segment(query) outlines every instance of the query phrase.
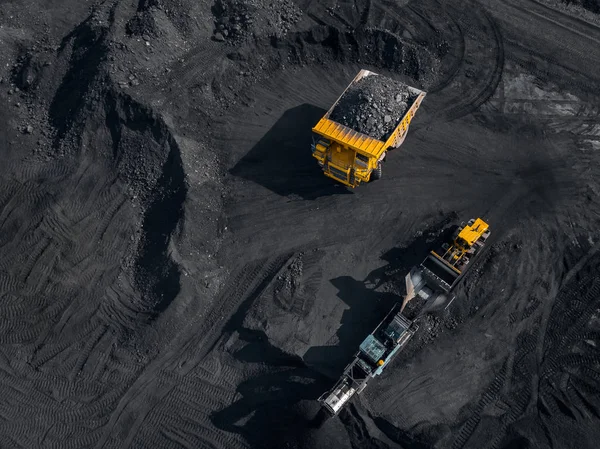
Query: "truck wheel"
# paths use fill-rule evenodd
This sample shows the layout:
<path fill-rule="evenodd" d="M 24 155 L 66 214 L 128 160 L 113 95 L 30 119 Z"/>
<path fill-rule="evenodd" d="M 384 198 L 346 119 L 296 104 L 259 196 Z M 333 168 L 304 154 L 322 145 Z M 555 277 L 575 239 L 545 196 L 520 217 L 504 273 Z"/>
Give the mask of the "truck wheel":
<path fill-rule="evenodd" d="M 356 181 L 354 169 L 351 169 L 349 179 L 349 183 L 354 186 L 354 185 Z"/>
<path fill-rule="evenodd" d="M 374 181 L 374 180 L 378 180 L 381 178 L 382 174 L 382 167 L 381 162 L 379 162 L 376 168 L 372 171 L 370 179 Z"/>

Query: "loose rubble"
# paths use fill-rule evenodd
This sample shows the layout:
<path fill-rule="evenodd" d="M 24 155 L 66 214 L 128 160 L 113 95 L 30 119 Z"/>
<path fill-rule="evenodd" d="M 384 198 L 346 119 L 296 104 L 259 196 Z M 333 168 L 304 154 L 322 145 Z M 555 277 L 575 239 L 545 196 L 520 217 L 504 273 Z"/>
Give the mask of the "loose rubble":
<path fill-rule="evenodd" d="M 348 89 L 330 115 L 330 119 L 349 127 L 356 131 L 384 141 L 389 137 L 416 98 L 416 95 L 410 92 L 407 85 L 380 75 L 370 75 L 361 79 Z"/>
<path fill-rule="evenodd" d="M 301 10 L 290 0 L 279 0 L 268 2 L 264 0 L 217 0 L 213 8 L 213 12 L 215 16 L 213 40 L 222 42 L 227 41 L 233 43 L 239 42 L 250 36 L 264 35 L 281 37 L 285 35 L 302 16 Z"/>

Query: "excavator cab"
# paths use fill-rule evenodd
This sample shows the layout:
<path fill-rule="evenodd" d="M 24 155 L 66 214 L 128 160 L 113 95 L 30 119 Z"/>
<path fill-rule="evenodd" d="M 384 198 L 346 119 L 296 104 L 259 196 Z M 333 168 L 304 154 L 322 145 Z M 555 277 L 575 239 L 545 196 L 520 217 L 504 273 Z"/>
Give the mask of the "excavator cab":
<path fill-rule="evenodd" d="M 462 224 L 453 235 L 452 240 L 441 245 L 439 249 L 432 251 L 418 267 L 414 267 L 406 277 L 407 293 L 403 303 L 402 310 L 411 299 L 418 295 L 427 301 L 426 309 L 442 307 L 447 308 L 454 299 L 453 290 L 467 270 L 471 262 L 482 250 L 490 234 L 489 225 L 480 218 L 470 220 L 467 224 Z"/>

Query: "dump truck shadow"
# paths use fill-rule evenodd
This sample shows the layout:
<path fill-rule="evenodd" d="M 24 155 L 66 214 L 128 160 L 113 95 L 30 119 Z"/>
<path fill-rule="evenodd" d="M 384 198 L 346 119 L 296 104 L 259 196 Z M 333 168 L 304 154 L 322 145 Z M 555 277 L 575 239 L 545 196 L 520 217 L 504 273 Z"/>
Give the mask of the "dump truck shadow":
<path fill-rule="evenodd" d="M 230 171 L 231 174 L 254 182 L 281 196 L 298 196 L 306 200 L 313 200 L 325 196 L 351 193 L 344 185 L 337 183 L 323 174 L 315 159 L 311 156 L 312 128 L 326 112 L 324 109 L 308 104 L 303 104 L 286 111 L 265 135 Z"/>

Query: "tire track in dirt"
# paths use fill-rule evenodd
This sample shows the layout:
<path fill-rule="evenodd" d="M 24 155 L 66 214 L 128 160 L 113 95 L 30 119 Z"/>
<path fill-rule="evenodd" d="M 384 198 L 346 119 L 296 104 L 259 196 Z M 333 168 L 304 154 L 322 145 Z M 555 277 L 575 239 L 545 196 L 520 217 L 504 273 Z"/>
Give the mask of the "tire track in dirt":
<path fill-rule="evenodd" d="M 525 0 L 532 8 L 525 8 L 520 4 L 516 4 L 512 1 L 507 0 L 503 0 L 503 3 L 511 5 L 509 6 L 528 15 L 533 15 L 545 22 L 551 23 L 555 27 L 559 27 L 567 30 L 577 35 L 581 38 L 593 41 L 596 45 L 600 45 L 600 38 L 593 37 L 593 34 L 599 35 L 600 28 L 585 21 L 572 16 L 534 0 Z M 586 32 L 579 31 L 575 27 L 566 25 L 565 22 L 575 23 L 585 29 Z M 543 14 L 535 10 L 535 8 L 543 9 L 548 14 Z M 559 20 L 549 17 L 549 15 L 558 16 Z"/>
<path fill-rule="evenodd" d="M 503 39 L 498 26 L 492 17 L 483 11 L 481 11 L 481 15 L 484 20 L 492 30 L 493 41 L 494 61 L 493 68 L 482 86 L 478 84 L 476 87 L 478 90 L 475 95 L 470 96 L 467 102 L 458 101 L 443 112 L 445 119 L 451 121 L 467 115 L 475 111 L 494 94 L 502 77 L 505 57 Z"/>
<path fill-rule="evenodd" d="M 262 292 L 293 254 L 286 254 L 272 260 L 268 265 L 264 259 L 248 269 L 242 270 L 241 277 L 233 286 L 232 297 L 238 299 L 234 301 L 225 298 L 231 294 L 226 292 L 222 298 L 226 308 L 216 307 L 216 314 L 205 319 L 206 323 L 213 323 L 213 328 L 203 342 L 194 345 L 196 352 L 190 359 L 179 361 L 174 371 L 178 377 L 172 381 L 165 384 L 152 398 L 153 406 L 146 412 L 141 413 L 136 420 L 128 434 L 123 447 L 129 447 L 133 442 L 149 413 L 159 407 L 162 402 L 171 395 L 173 390 L 180 381 L 180 376 L 186 376 L 210 353 L 216 345 L 218 340 L 222 338 L 220 330 L 225 323 L 241 302 L 251 302 Z M 219 388 L 215 390 L 210 383 L 203 385 L 205 392 L 213 392 L 211 397 L 205 397 L 204 401 L 205 407 L 207 401 L 213 405 L 212 410 L 220 408 L 225 404 L 217 402 L 214 392 L 223 390 Z M 219 437 L 216 441 L 221 441 L 224 436 L 213 428 L 205 416 L 206 426 Z M 225 372 L 219 372 L 220 381 L 225 382 L 229 380 Z M 159 419 L 164 419 L 163 415 L 159 413 Z M 221 447 L 226 448 L 227 444 L 223 443 Z"/>
<path fill-rule="evenodd" d="M 100 313 L 106 321 L 117 327 L 124 329 L 128 329 L 141 318 L 143 320 L 147 319 L 149 315 L 147 311 L 138 306 L 140 293 L 136 292 L 129 279 L 121 276 L 117 284 L 109 286 L 105 292 L 104 299 L 100 306 Z"/>
<path fill-rule="evenodd" d="M 545 380 L 556 373 L 564 364 L 565 359 L 569 359 L 574 354 L 562 355 L 559 350 L 568 350 L 568 345 L 581 340 L 584 333 L 583 329 L 587 324 L 592 314 L 597 311 L 597 307 L 593 299 L 600 297 L 600 282 L 592 277 L 580 281 L 578 290 L 570 290 L 563 295 L 564 299 L 559 299 L 554 306 L 561 312 L 558 318 L 553 316 L 546 330 L 547 339 L 543 341 L 545 349 L 542 364 L 544 371 L 539 381 Z M 595 361 L 600 361 L 600 356 L 596 354 Z M 567 323 L 569 328 L 564 329 Z M 564 304 L 568 301 L 568 306 Z"/>
<path fill-rule="evenodd" d="M 516 60 L 528 71 L 545 80 L 550 75 L 563 88 L 577 95 L 583 94 L 584 98 L 594 91 L 600 78 L 593 68 L 600 57 L 599 47 L 596 43 L 600 38 L 599 28 L 531 0 L 524 3 L 507 0 L 496 2 L 481 0 L 486 7 L 502 25 L 505 30 L 505 41 L 509 50 L 507 54 L 511 60 Z M 541 9 L 547 14 L 532 14 Z M 548 26 L 549 22 L 544 19 L 551 19 L 552 26 Z M 575 86 L 580 92 L 573 92 Z M 564 80 L 569 80 L 565 85 Z"/>
<path fill-rule="evenodd" d="M 99 307 L 99 303 L 90 302 L 96 307 L 81 308 L 84 301 L 80 297 L 63 294 L 70 296 L 63 300 L 57 300 L 58 304 L 47 309 L 46 312 L 51 312 L 54 314 L 48 316 L 48 321 L 44 331 L 37 330 L 37 337 L 31 351 L 31 355 L 32 365 L 38 368 L 60 353 L 66 350 L 72 345 L 76 345 L 93 330 L 97 323 L 93 322 L 90 318 L 94 316 Z M 89 295 L 85 299 L 94 300 L 93 296 Z M 60 343 L 53 342 L 60 337 Z M 58 297 L 62 297 L 61 293 Z"/>
<path fill-rule="evenodd" d="M 183 378 L 178 387 L 157 406 L 147 418 L 147 422 L 152 424 L 151 428 L 144 425 L 143 432 L 137 440 L 162 447 L 164 443 L 159 440 L 163 429 L 182 430 L 194 441 L 193 447 L 212 447 L 224 449 L 235 446 L 244 446 L 241 439 L 215 428 L 210 421 L 211 413 L 228 405 L 233 401 L 235 394 L 235 385 L 218 386 L 212 382 L 224 379 L 230 380 L 232 374 L 228 373 L 226 367 L 214 375 L 205 376 L 195 370 L 196 375 L 190 383 L 191 374 Z M 186 404 L 186 409 L 182 413 L 181 408 L 182 403 Z M 239 374 L 233 373 L 233 379 L 239 379 Z M 168 442 L 169 435 L 163 435 Z"/>
<path fill-rule="evenodd" d="M 115 399 L 110 397 L 115 392 L 109 392 L 108 396 L 104 398 L 98 397 L 100 391 L 105 388 L 101 385 L 68 384 L 65 378 L 50 375 L 37 371 L 31 371 L 17 377 L 10 375 L 4 371 L 0 371 L 0 377 L 2 381 L 1 395 L 3 399 L 0 403 L 0 415 L 5 417 L 0 426 L 0 433 L 10 433 L 13 437 L 18 439 L 24 447 L 32 447 L 42 443 L 32 441 L 35 435 L 41 435 L 41 441 L 45 440 L 49 432 L 56 424 L 52 425 L 44 431 L 40 431 L 40 427 L 44 427 L 46 423 L 40 421 L 39 416 L 45 416 L 51 414 L 60 421 L 59 425 L 63 430 L 69 425 L 73 434 L 82 433 L 87 434 L 76 443 L 71 440 L 66 444 L 62 440 L 60 447 L 83 447 L 81 441 L 88 441 L 94 438 L 93 432 L 85 432 L 78 424 L 83 420 L 93 420 Z M 96 401 L 89 403 L 90 397 L 95 397 Z M 36 409 L 36 413 L 31 413 L 32 409 Z M 71 399 L 63 402 L 66 397 Z"/>
<path fill-rule="evenodd" d="M 539 332 L 539 338 L 537 343 L 536 358 L 540 367 L 544 363 L 546 340 L 550 337 L 555 335 L 558 336 L 562 334 L 557 327 L 558 323 L 552 321 L 552 313 L 555 308 L 563 306 L 567 299 L 559 296 L 561 291 L 567 286 L 575 275 L 580 272 L 587 263 L 597 254 L 600 249 L 600 242 L 591 248 L 583 258 L 570 270 L 565 275 L 561 281 L 560 287 L 557 287 L 544 306 Z M 532 398 L 532 404 L 536 396 L 536 392 L 540 389 L 539 384 L 540 380 L 537 376 L 533 381 L 532 390 L 534 394 Z M 573 316 L 575 312 L 566 307 L 564 312 L 569 313 Z M 587 315 L 582 315 L 579 319 L 584 320 Z"/>
<path fill-rule="evenodd" d="M 567 407 L 569 391 L 555 393 L 548 390 L 548 380 L 555 372 L 562 371 L 568 366 L 591 366 L 600 362 L 600 356 L 588 356 L 576 354 L 562 355 L 564 351 L 572 342 L 581 340 L 582 328 L 589 320 L 590 315 L 598 310 L 593 301 L 577 301 L 581 297 L 597 298 L 600 293 L 600 283 L 595 282 L 595 288 L 588 289 L 586 280 L 580 280 L 576 289 L 570 289 L 564 281 L 559 289 L 549 285 L 548 297 L 555 296 L 559 299 L 551 307 L 552 315 L 549 319 L 549 327 L 545 330 L 546 340 L 540 339 L 544 327 L 536 325 L 532 331 L 521 322 L 519 333 L 512 347 L 517 348 L 514 354 L 514 361 L 508 360 L 509 373 L 504 386 L 503 399 L 508 402 L 508 412 L 499 418 L 499 426 L 494 433 L 494 437 L 483 447 L 498 448 L 504 440 L 509 427 L 519 420 L 526 413 L 535 413 L 536 408 L 556 416 L 564 414 Z M 580 260 L 577 266 L 568 272 L 564 278 L 569 279 L 576 275 L 597 251 L 593 250 Z M 549 352 L 544 352 L 544 359 L 540 364 L 533 356 L 537 353 L 540 341 L 545 341 L 545 348 L 551 348 Z M 526 320 L 531 313 L 525 308 L 521 317 Z M 536 374 L 537 367 L 541 367 L 541 373 Z"/>
<path fill-rule="evenodd" d="M 451 446 L 452 449 L 462 449 L 465 445 L 479 424 L 481 418 L 481 414 L 484 408 L 497 400 L 506 380 L 506 366 L 503 366 L 490 385 L 477 403 L 472 414 L 460 428 Z"/>
<path fill-rule="evenodd" d="M 122 197 L 113 202 L 113 203 L 108 210 L 102 219 L 97 229 L 93 240 L 91 241 L 94 243 L 103 239 L 110 224 L 112 224 L 115 217 L 127 201 L 125 197 Z"/>
<path fill-rule="evenodd" d="M 184 376 L 206 357 L 220 337 L 219 332 L 227 319 L 247 297 L 257 294 L 291 256 L 291 254 L 285 254 L 269 261 L 265 259 L 247 265 L 241 269 L 219 296 L 211 310 L 202 319 L 204 324 L 198 329 L 188 329 L 166 350 L 164 354 L 148 365 L 120 400 L 95 447 L 100 448 L 106 445 L 118 421 L 129 418 L 130 414 L 137 416 L 125 440 L 124 447 L 131 445 L 147 415 L 175 386 L 168 383 L 166 387 L 157 390 L 156 381 L 170 371 L 178 376 Z M 135 408 L 127 413 L 130 404 L 138 404 L 152 398 L 152 407 Z M 187 359 L 181 360 L 187 353 L 191 353 Z"/>
<path fill-rule="evenodd" d="M 85 343 L 84 347 L 78 356 L 74 367 L 69 376 L 69 379 L 72 381 L 82 372 L 83 368 L 95 347 L 108 330 L 108 326 L 106 324 L 102 324 L 96 326 L 96 327 Z"/>
<path fill-rule="evenodd" d="M 51 236 L 53 240 L 59 241 L 61 245 L 68 244 L 71 239 L 71 235 L 69 231 L 73 224 L 69 218 L 60 210 L 59 206 L 55 204 L 47 211 L 42 220 L 41 227 L 46 233 Z"/>
<path fill-rule="evenodd" d="M 81 377 L 87 380 L 91 383 L 97 383 L 101 382 L 103 376 L 110 367 L 108 364 L 114 347 L 118 343 L 119 331 L 113 326 L 101 321 L 99 328 L 103 328 L 104 332 L 100 336 L 94 346 L 94 350 L 90 353 L 81 370 Z"/>
<path fill-rule="evenodd" d="M 404 388 L 387 392 L 379 397 L 375 395 L 368 390 L 365 391 L 366 395 L 370 395 L 373 394 L 373 398 L 370 402 L 378 404 L 377 408 L 378 412 L 385 413 L 389 413 L 400 403 L 402 403 L 403 396 L 412 392 L 420 390 L 427 387 L 427 386 L 432 377 L 424 375 L 417 378 L 414 378 L 409 381 Z M 430 370 L 426 370 L 426 374 L 430 374 Z"/>
<path fill-rule="evenodd" d="M 537 325 L 540 312 L 533 307 L 530 298 L 534 295 L 546 296 L 550 287 L 538 274 L 538 267 L 551 257 L 544 249 L 532 248 L 526 237 L 515 239 L 514 231 L 501 239 L 497 247 L 493 246 L 489 255 L 492 262 L 498 254 L 510 251 L 509 259 L 517 261 L 516 266 L 507 267 L 502 271 L 495 273 L 481 273 L 482 277 L 490 277 L 506 279 L 502 286 L 502 291 L 497 293 L 500 301 L 505 302 L 507 307 L 502 308 L 503 312 L 508 315 L 508 324 L 512 330 L 506 338 L 509 350 L 505 364 L 506 380 L 503 386 L 503 394 L 510 398 L 509 393 L 514 385 L 521 380 L 515 373 L 519 368 L 526 356 L 535 351 L 535 338 L 529 334 L 531 327 Z M 494 306 L 486 305 L 479 311 L 487 315 Z M 482 270 L 486 270 L 486 265 L 491 261 L 485 258 L 482 264 Z M 509 240 L 515 243 L 518 249 L 512 248 L 508 245 Z M 543 230 L 539 234 L 552 234 L 552 230 Z M 532 318 L 528 319 L 534 312 L 538 312 Z M 552 236 L 543 239 L 552 241 Z M 503 211 L 499 209 L 498 214 L 503 215 Z"/>
<path fill-rule="evenodd" d="M 56 247 L 51 238 L 45 237 L 43 243 L 38 249 L 38 251 L 34 252 L 29 258 L 28 263 L 24 266 L 22 274 L 22 280 L 23 284 L 30 284 L 30 279 L 33 274 L 49 276 L 50 272 L 53 268 L 54 260 L 48 262 L 49 263 L 44 263 L 45 256 L 46 256 L 51 252 L 55 253 L 53 258 L 51 255 L 51 259 L 55 259 L 57 255 Z M 36 271 L 41 271 L 41 273 L 35 273 L 37 267 L 40 269 Z M 40 277 L 37 277 L 35 281 L 39 281 Z M 36 289 L 34 286 L 33 288 L 34 292 Z"/>
<path fill-rule="evenodd" d="M 89 335 L 93 332 L 95 325 L 88 322 L 81 331 L 70 338 L 66 338 L 59 344 L 55 344 L 51 346 L 45 346 L 41 348 L 33 354 L 31 364 L 36 369 L 38 369 L 55 357 L 68 349 L 73 345 L 86 340 Z"/>
<path fill-rule="evenodd" d="M 589 354 L 575 347 L 585 333 L 591 317 L 598 313 L 597 300 L 600 295 L 600 282 L 596 276 L 598 247 L 591 249 L 565 277 L 552 308 L 543 336 L 537 347 L 542 346 L 543 358 L 540 367 L 539 379 L 535 378 L 532 401 L 529 405 L 530 410 L 537 409 L 546 414 L 549 419 L 557 419 L 561 416 L 569 416 L 576 420 L 577 405 L 579 401 L 585 409 L 589 407 L 586 403 L 573 396 L 572 379 L 576 379 L 589 387 L 597 395 L 600 390 L 600 384 L 597 380 L 599 373 L 590 367 L 600 368 L 600 355 L 595 348 L 590 348 Z M 585 376 L 591 373 L 596 382 L 590 382 Z M 555 377 L 562 373 L 561 380 Z M 576 281 L 575 288 L 570 285 Z M 575 281 L 575 276 L 582 277 Z M 592 406 L 591 413 L 596 413 Z M 592 263 L 595 268 L 589 268 Z M 584 270 L 583 276 L 579 274 Z"/>
<path fill-rule="evenodd" d="M 60 183 L 70 174 L 72 168 L 70 164 L 54 160 L 41 163 L 29 157 L 27 157 L 17 163 L 9 162 L 7 172 L 10 173 L 10 179 L 14 182 L 31 182 L 38 183 L 42 181 L 48 181 Z"/>
<path fill-rule="evenodd" d="M 73 168 L 71 164 L 51 162 L 40 166 L 32 162 L 20 167 L 21 174 L 27 178 L 19 185 L 11 201 L 3 205 L 3 235 L 10 235 L 11 241 L 3 247 L 7 255 L 5 263 L 20 265 L 20 279 L 7 273 L 1 280 L 2 284 L 20 292 L 22 300 L 19 308 L 12 307 L 9 302 L 3 302 L 0 308 L 10 307 L 15 316 L 9 337 L 16 343 L 27 344 L 26 357 L 35 369 L 40 368 L 47 364 L 56 364 L 59 359 L 64 362 L 56 372 L 62 372 L 78 362 L 71 354 L 93 328 L 74 325 L 76 321 L 93 315 L 95 307 L 88 304 L 85 310 L 77 310 L 78 306 L 68 308 L 76 294 L 72 288 L 74 279 L 89 281 L 88 287 L 104 282 L 97 273 L 98 261 L 94 259 L 97 247 L 92 233 L 98 225 L 95 215 L 104 208 L 102 197 L 108 198 L 102 190 L 107 183 L 103 181 L 90 183 L 90 179 L 83 180 L 90 164 L 83 164 L 78 177 L 68 178 Z M 77 262 L 88 261 L 77 268 L 69 262 L 68 257 L 83 251 Z M 15 233 L 10 228 L 28 215 L 32 217 L 27 226 L 20 226 Z M 54 338 L 67 335 L 65 327 L 72 328 L 73 334 L 56 345 Z M 72 243 L 87 233 L 91 238 L 82 239 L 89 245 L 85 248 Z M 44 382 L 44 388 L 50 391 L 59 378 Z M 117 261 L 122 248 L 118 248 L 107 255 Z M 93 303 L 95 297 L 87 292 L 86 299 Z M 65 191 L 58 189 L 56 183 L 64 183 Z M 74 184 L 80 188 L 68 189 Z M 109 217 L 105 224 L 113 220 Z"/>
<path fill-rule="evenodd" d="M 499 429 L 494 433 L 492 438 L 487 442 L 485 447 L 492 449 L 497 447 L 505 437 L 508 427 L 518 420 L 522 416 L 526 409 L 531 397 L 530 382 L 531 372 L 534 362 L 532 356 L 535 352 L 535 346 L 537 334 L 537 330 L 533 330 L 530 334 L 528 331 L 520 332 L 514 342 L 514 346 L 516 349 L 513 353 L 513 359 L 508 361 L 509 370 L 505 371 L 508 373 L 506 381 L 504 385 L 502 397 L 504 408 L 508 407 L 508 411 L 501 415 L 498 425 Z"/>
<path fill-rule="evenodd" d="M 12 246 L 17 245 L 19 240 L 23 239 L 25 234 L 32 228 L 37 227 L 42 218 L 42 209 L 47 195 L 43 192 L 36 190 L 32 182 L 25 182 L 20 185 L 11 199 L 4 206 L 0 215 L 0 228 L 4 237 L 0 237 L 0 247 L 4 247 L 8 244 Z M 23 216 L 28 216 L 27 224 L 23 223 Z"/>

